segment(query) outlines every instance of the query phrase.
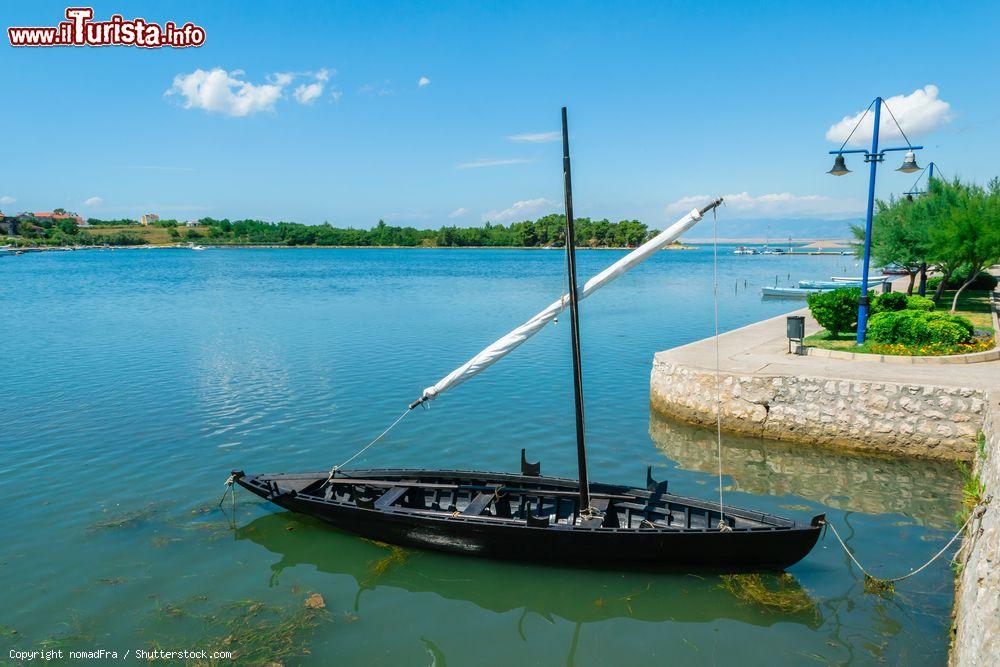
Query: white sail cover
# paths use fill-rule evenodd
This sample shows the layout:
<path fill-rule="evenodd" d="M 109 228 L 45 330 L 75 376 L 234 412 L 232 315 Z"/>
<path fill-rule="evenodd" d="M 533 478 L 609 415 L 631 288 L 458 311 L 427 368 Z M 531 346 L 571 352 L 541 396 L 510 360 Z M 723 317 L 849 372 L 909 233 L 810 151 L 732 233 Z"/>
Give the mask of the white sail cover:
<path fill-rule="evenodd" d="M 541 330 L 546 325 L 557 317 L 569 304 L 569 294 L 564 294 L 561 298 L 523 324 L 497 340 L 433 385 L 425 389 L 421 401 L 432 400 L 445 391 L 470 379 L 498 361 Z M 668 228 L 587 281 L 578 294 L 578 299 L 582 300 L 636 266 L 672 242 L 702 219 L 702 214 L 695 209 Z"/>

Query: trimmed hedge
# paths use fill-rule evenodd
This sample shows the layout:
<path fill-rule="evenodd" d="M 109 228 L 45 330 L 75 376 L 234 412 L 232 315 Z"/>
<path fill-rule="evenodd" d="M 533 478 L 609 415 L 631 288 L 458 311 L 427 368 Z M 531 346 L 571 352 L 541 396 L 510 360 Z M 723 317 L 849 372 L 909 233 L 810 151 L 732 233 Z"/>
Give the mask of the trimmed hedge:
<path fill-rule="evenodd" d="M 936 344 L 953 345 L 973 341 L 974 328 L 971 322 L 965 318 L 947 313 L 906 309 L 908 310 L 882 312 L 875 315 L 869 320 L 867 332 L 869 339 L 878 343 L 916 345 Z"/>
<path fill-rule="evenodd" d="M 874 297 L 871 302 L 871 314 L 882 312 L 905 310 L 908 306 L 908 302 L 907 295 L 902 292 L 888 292 Z"/>
<path fill-rule="evenodd" d="M 933 300 L 929 298 L 916 295 L 912 295 L 907 298 L 907 303 L 906 308 L 911 310 L 928 311 L 933 311 L 935 308 L 935 304 Z"/>

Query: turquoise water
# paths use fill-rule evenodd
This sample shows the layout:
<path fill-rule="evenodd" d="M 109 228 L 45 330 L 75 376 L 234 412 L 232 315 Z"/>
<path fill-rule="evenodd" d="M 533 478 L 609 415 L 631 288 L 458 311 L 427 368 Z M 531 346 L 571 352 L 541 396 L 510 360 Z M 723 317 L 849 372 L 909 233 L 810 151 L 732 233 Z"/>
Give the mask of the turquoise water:
<path fill-rule="evenodd" d="M 216 509 L 228 471 L 316 470 L 338 463 L 388 425 L 422 389 L 549 303 L 564 289 L 562 252 L 508 250 L 178 249 L 45 253 L 0 259 L 0 321 L 6 338 L 0 384 L 0 474 L 7 496 L 0 566 L 6 604 L 0 605 L 0 660 L 8 659 L 7 649 L 234 650 L 247 662 L 370 665 L 896 664 L 945 663 L 953 577 L 944 561 L 898 587 L 895 597 L 869 596 L 830 535 L 780 583 L 806 596 L 806 606 L 789 613 L 740 600 L 712 573 L 595 572 L 466 559 L 413 550 L 402 552 L 342 534 L 240 495 L 235 512 Z M 637 484 L 649 465 L 679 493 L 710 497 L 716 493 L 712 433 L 650 417 L 647 383 L 653 352 L 712 334 L 711 251 L 703 249 L 664 253 L 581 304 L 591 479 Z M 727 501 L 804 519 L 825 510 L 874 571 L 895 575 L 928 558 L 953 531 L 960 483 L 951 464 L 869 459 L 741 438 L 726 437 Z M 573 476 L 575 463 L 568 326 L 560 322 L 487 372 L 410 416 L 359 464 L 516 470 L 522 446 L 547 474 Z M 725 330 L 798 307 L 796 303 L 760 300 L 759 287 L 857 272 L 853 258 L 720 255 L 720 321 Z M 580 278 L 593 274 L 622 254 L 617 251 L 580 251 Z M 320 613 L 302 606 L 315 592 L 326 602 Z"/>

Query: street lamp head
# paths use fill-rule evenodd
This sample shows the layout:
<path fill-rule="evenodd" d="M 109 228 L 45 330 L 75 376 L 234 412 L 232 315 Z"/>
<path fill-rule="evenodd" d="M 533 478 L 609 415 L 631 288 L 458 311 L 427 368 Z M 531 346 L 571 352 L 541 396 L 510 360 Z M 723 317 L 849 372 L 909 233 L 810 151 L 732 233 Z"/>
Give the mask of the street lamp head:
<path fill-rule="evenodd" d="M 920 171 L 921 169 L 917 164 L 914 152 L 911 150 L 906 153 L 902 165 L 896 170 L 903 173 L 914 173 Z"/>
<path fill-rule="evenodd" d="M 837 176 L 841 176 L 851 172 L 846 166 L 844 156 L 841 154 L 837 154 L 833 167 L 827 173 Z"/>

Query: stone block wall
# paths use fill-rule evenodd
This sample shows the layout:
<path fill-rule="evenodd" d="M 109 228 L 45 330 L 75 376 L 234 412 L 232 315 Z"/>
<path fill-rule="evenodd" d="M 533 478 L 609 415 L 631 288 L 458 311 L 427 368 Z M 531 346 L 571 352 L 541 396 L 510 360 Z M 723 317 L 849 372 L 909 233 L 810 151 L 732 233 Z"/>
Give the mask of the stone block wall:
<path fill-rule="evenodd" d="M 973 522 L 966 534 L 958 560 L 961 569 L 957 579 L 956 592 L 954 633 L 949 663 L 959 667 L 985 667 L 1000 664 L 1000 397 L 994 392 L 988 401 L 983 431 L 985 446 L 981 455 L 977 452 L 976 469 L 988 495 L 992 499 L 981 519 Z"/>
<path fill-rule="evenodd" d="M 966 387 L 941 387 L 885 382 L 838 380 L 815 377 L 723 373 L 721 377 L 722 425 L 726 431 L 782 440 L 816 443 L 852 449 L 943 459 L 971 460 L 976 448 L 976 438 L 984 418 L 985 396 L 982 390 Z M 651 375 L 651 406 L 660 414 L 691 423 L 709 425 L 716 421 L 716 377 L 714 371 L 684 366 L 667 361 L 657 356 Z"/>

